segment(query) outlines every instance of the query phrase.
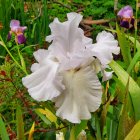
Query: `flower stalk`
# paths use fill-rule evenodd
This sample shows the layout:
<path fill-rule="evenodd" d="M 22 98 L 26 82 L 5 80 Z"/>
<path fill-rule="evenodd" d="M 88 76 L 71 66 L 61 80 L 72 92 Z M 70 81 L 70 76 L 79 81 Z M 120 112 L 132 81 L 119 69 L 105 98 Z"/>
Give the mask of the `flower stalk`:
<path fill-rule="evenodd" d="M 26 69 L 23 68 L 14 57 L 9 50 L 3 40 L 1 36 L 0 37 L 1 43 L 0 43 L 5 49 L 9 55 L 13 60 L 18 67 L 27 75 L 29 74 L 27 72 Z"/>
<path fill-rule="evenodd" d="M 137 24 L 138 12 L 138 0 L 136 0 L 136 11 L 135 24 L 135 37 L 134 50 L 134 56 L 136 52 L 136 46 L 137 34 Z"/>

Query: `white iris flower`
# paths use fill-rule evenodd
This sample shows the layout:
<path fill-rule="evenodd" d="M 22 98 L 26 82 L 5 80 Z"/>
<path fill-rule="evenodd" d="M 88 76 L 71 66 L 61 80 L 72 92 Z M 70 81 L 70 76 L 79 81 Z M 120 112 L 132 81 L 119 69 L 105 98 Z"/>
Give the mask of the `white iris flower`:
<path fill-rule="evenodd" d="M 41 49 L 33 53 L 37 63 L 33 64 L 31 68 L 32 74 L 27 76 L 22 79 L 24 86 L 28 88 L 28 91 L 32 98 L 38 101 L 45 101 L 50 100 L 54 102 L 57 108 L 56 115 L 73 123 L 80 123 L 81 120 L 87 120 L 91 118 L 91 112 L 95 112 L 99 107 L 101 103 L 102 91 L 102 87 L 97 75 L 98 72 L 101 71 L 103 75 L 103 81 L 108 80 L 111 76 L 112 72 L 110 73 L 105 71 L 109 64 L 113 58 L 112 53 L 118 54 L 120 50 L 118 46 L 118 42 L 114 38 L 112 34 L 105 31 L 98 34 L 97 39 L 97 43 L 92 44 L 92 39 L 85 37 L 82 29 L 78 28 L 79 24 L 82 19 L 82 15 L 75 13 L 67 13 L 68 21 L 61 23 L 56 17 L 50 25 L 52 35 L 46 37 L 46 40 L 49 42 L 53 41 L 48 50 Z"/>

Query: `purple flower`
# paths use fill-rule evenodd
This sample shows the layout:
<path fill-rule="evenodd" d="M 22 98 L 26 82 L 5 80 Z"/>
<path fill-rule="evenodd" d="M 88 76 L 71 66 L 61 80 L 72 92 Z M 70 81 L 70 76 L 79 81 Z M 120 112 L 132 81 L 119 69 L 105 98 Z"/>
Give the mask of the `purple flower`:
<path fill-rule="evenodd" d="M 26 39 L 24 35 L 24 30 L 28 29 L 27 28 L 26 26 L 20 26 L 20 21 L 18 20 L 11 20 L 10 25 L 10 29 L 11 29 L 8 34 L 7 39 L 8 41 L 12 39 L 11 38 L 12 32 L 15 36 L 15 41 L 19 44 L 24 44 L 26 41 Z"/>
<path fill-rule="evenodd" d="M 9 32 L 7 37 L 7 41 L 10 41 L 11 39 L 11 33 Z"/>
<path fill-rule="evenodd" d="M 11 20 L 10 25 L 11 31 L 16 32 L 19 30 L 22 32 L 24 32 L 25 28 L 26 29 L 28 28 L 25 26 L 20 26 L 20 21 L 16 20 Z"/>
<path fill-rule="evenodd" d="M 20 34 L 16 36 L 16 40 L 18 44 L 24 44 L 26 41 L 26 39 L 24 35 L 22 34 Z"/>
<path fill-rule="evenodd" d="M 131 6 L 126 6 L 124 7 L 119 11 L 117 15 L 121 17 L 122 18 L 132 18 L 133 16 L 133 10 Z"/>
<path fill-rule="evenodd" d="M 121 21 L 120 24 L 120 26 L 125 28 L 129 28 L 129 22 L 127 21 Z"/>
<path fill-rule="evenodd" d="M 120 26 L 125 28 L 129 28 L 127 29 L 134 27 L 134 22 L 133 11 L 132 7 L 128 5 L 128 6 L 123 7 L 118 13 L 117 15 L 120 17 Z"/>

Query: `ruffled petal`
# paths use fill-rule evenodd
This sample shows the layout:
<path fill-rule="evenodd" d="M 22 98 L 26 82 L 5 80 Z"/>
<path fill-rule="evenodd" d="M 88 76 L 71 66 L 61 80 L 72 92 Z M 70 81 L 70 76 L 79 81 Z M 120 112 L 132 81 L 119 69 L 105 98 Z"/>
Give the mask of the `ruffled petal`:
<path fill-rule="evenodd" d="M 59 67 L 60 72 L 62 69 L 63 71 L 66 70 L 75 69 L 79 69 L 80 67 L 84 67 L 89 65 L 89 64 L 96 58 L 92 57 L 92 52 L 88 50 L 80 51 L 80 49 L 77 53 L 73 54 L 69 54 L 69 58 L 63 60 L 63 63 L 60 63 L 60 69 Z"/>
<path fill-rule="evenodd" d="M 48 55 L 48 51 L 44 49 L 40 49 L 36 51 L 33 53 L 33 54 L 36 60 L 40 63 L 42 62 L 42 60 L 46 59 L 46 58 Z"/>
<path fill-rule="evenodd" d="M 91 116 L 90 112 L 95 112 L 99 107 L 101 103 L 102 92 L 102 88 L 101 84 L 98 79 L 95 71 L 89 66 L 76 71 L 73 70 L 69 71 L 64 71 L 66 72 L 62 73 L 63 77 L 63 83 L 65 86 L 65 90 L 62 92 L 63 93 L 53 100 L 58 108 L 58 109 L 56 113 L 57 115 L 58 116 L 69 121 L 73 123 L 80 123 L 81 119 L 82 119 L 86 120 L 91 118 Z"/>
<path fill-rule="evenodd" d="M 115 55 L 119 54 L 120 50 L 120 48 L 118 46 L 118 41 L 114 39 L 114 36 L 110 33 L 105 31 L 101 31 L 103 32 L 99 33 L 96 39 L 97 41 L 98 42 L 94 44 L 89 46 L 89 48 L 91 48 L 93 55 L 93 56 L 97 57 L 100 61 L 102 65 L 106 65 L 110 63 L 113 58 L 113 55 L 111 54 L 117 54 Z"/>
<path fill-rule="evenodd" d="M 32 72 L 34 72 L 39 69 L 39 68 L 43 66 L 43 67 L 48 64 L 48 59 L 51 60 L 50 57 L 51 59 L 50 55 L 51 56 L 48 50 L 42 49 L 38 49 L 40 50 L 35 51 L 33 54 L 35 58 L 38 63 L 36 63 L 32 64 L 31 69 Z"/>
<path fill-rule="evenodd" d="M 52 43 L 49 48 L 54 56 L 61 62 L 65 59 L 68 58 L 69 60 L 69 54 L 71 54 L 71 55 L 81 50 L 85 50 L 85 46 L 93 41 L 92 40 L 84 36 L 84 32 L 79 28 L 78 29 L 79 24 L 82 19 L 82 16 L 80 14 L 74 13 L 69 13 L 68 15 L 67 13 L 68 21 L 62 23 L 56 18 L 50 25 L 51 31 L 52 33 L 53 34 L 47 37 L 46 36 L 46 41 L 52 41 Z"/>
<path fill-rule="evenodd" d="M 31 70 L 33 72 L 37 71 L 41 66 L 39 65 L 41 64 L 35 63 L 34 63 L 33 65 L 32 63 Z"/>
<path fill-rule="evenodd" d="M 22 79 L 23 84 L 27 89 L 28 87 L 28 91 L 32 98 L 33 98 L 38 101 L 44 101 L 51 100 L 53 98 L 58 96 L 61 92 L 61 87 L 55 83 L 54 82 L 55 77 L 58 67 L 58 63 L 48 59 L 48 60 L 44 66 L 38 67 L 40 65 L 34 64 L 34 67 L 33 65 L 32 70 L 35 71 L 31 74 Z M 35 54 L 35 55 L 37 59 L 37 54 Z M 39 58 L 38 59 L 39 61 Z M 40 69 L 37 69 L 38 68 Z"/>
<path fill-rule="evenodd" d="M 36 51 L 33 53 L 33 54 L 37 62 L 41 64 L 47 64 L 48 63 L 49 51 L 44 49 L 40 49 Z"/>

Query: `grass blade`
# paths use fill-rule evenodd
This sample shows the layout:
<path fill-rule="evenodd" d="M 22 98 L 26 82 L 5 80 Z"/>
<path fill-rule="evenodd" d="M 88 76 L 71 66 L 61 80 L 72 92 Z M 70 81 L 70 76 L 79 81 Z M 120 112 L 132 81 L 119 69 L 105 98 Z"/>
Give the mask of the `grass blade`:
<path fill-rule="evenodd" d="M 120 31 L 119 27 L 118 26 L 117 24 L 116 27 L 117 33 L 120 49 L 121 47 L 121 54 L 122 52 L 123 59 L 127 66 L 129 66 L 129 65 L 131 61 L 131 54 L 129 42 L 128 42 L 124 33 Z"/>
<path fill-rule="evenodd" d="M 9 140 L 9 137 L 7 132 L 6 129 L 5 125 L 0 115 L 0 133 L 2 140 Z"/>
<path fill-rule="evenodd" d="M 24 133 L 24 126 L 22 114 L 21 108 L 18 104 L 16 111 L 16 118 L 17 132 L 17 139 L 20 140 L 25 140 Z"/>
<path fill-rule="evenodd" d="M 133 78 L 129 76 L 129 75 L 117 62 L 113 61 L 110 63 L 110 66 L 116 74 L 117 75 L 119 80 L 121 81 L 124 86 L 128 85 L 127 84 L 128 77 L 130 81 L 129 82 L 129 90 L 132 101 L 132 102 L 134 109 L 135 115 L 135 119 L 136 121 L 140 120 L 140 108 L 139 110 L 140 104 L 140 100 L 139 102 L 140 96 L 140 88 L 136 82 L 132 79 Z"/>
<path fill-rule="evenodd" d="M 125 140 L 139 140 L 140 138 L 140 120 L 133 128 L 130 132 L 126 137 Z"/>
<path fill-rule="evenodd" d="M 29 135 L 28 140 L 33 140 L 33 136 L 35 125 L 35 124 L 34 122 L 29 132 Z"/>

